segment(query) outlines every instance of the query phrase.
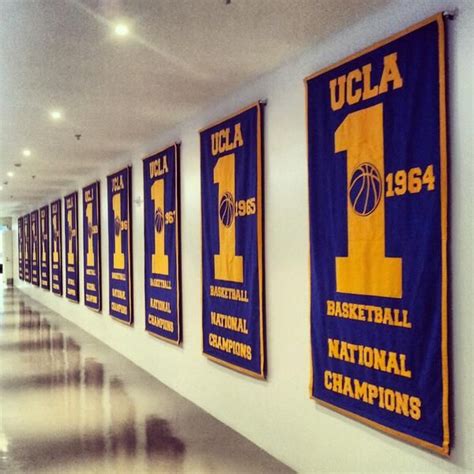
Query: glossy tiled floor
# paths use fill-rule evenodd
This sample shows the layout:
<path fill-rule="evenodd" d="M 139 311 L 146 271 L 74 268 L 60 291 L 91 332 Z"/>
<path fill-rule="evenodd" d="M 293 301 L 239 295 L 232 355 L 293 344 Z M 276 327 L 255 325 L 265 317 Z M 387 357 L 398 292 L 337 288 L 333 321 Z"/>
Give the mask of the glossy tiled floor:
<path fill-rule="evenodd" d="M 238 434 L 168 388 L 96 339 L 16 290 L 0 290 L 0 471 L 11 473 L 31 472 L 46 473 L 149 473 L 200 473 L 291 472 L 288 468 Z"/>

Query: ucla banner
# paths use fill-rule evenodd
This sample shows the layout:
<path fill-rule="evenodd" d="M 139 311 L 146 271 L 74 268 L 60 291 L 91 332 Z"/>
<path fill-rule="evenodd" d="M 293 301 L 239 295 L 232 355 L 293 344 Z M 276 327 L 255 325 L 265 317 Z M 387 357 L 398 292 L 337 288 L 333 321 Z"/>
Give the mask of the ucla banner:
<path fill-rule="evenodd" d="M 127 324 L 133 324 L 132 264 L 131 243 L 132 236 L 131 215 L 131 166 L 107 177 L 108 187 L 108 224 L 109 246 L 109 311 L 110 315 Z"/>
<path fill-rule="evenodd" d="M 203 308 L 203 351 L 212 360 L 258 378 L 265 378 L 263 231 L 262 142 L 263 105 L 257 103 L 237 114 L 201 131 L 201 188 L 202 222 Z"/>
<path fill-rule="evenodd" d="M 100 216 L 100 183 L 96 182 L 83 188 L 83 252 L 84 274 L 84 301 L 86 306 L 96 311 L 101 311 L 102 307 L 101 272 L 101 250 L 100 245 L 101 239 Z"/>
<path fill-rule="evenodd" d="M 23 227 L 24 249 L 24 280 L 31 283 L 31 247 L 30 224 L 30 214 L 28 214 L 23 217 Z"/>
<path fill-rule="evenodd" d="M 79 302 L 79 253 L 78 230 L 78 193 L 74 192 L 64 198 L 65 206 L 65 214 L 66 218 L 65 225 L 66 261 L 66 297 L 75 302 Z"/>
<path fill-rule="evenodd" d="M 61 200 L 59 199 L 51 203 L 51 245 L 52 243 L 51 252 L 51 262 L 52 292 L 58 295 L 63 295 L 62 257 L 62 236 L 61 232 L 62 222 L 62 211 Z"/>
<path fill-rule="evenodd" d="M 313 374 L 312 395 L 323 404 L 393 435 L 445 455 L 449 454 L 447 336 L 447 176 L 444 31 L 443 17 L 438 15 L 307 79 L 311 271 L 311 325 Z"/>
<path fill-rule="evenodd" d="M 23 217 L 19 217 L 18 220 L 18 271 L 19 279 L 24 280 L 24 258 L 23 256 L 24 252 L 24 248 L 23 225 Z"/>
<path fill-rule="evenodd" d="M 179 146 L 176 144 L 143 160 L 144 192 L 145 250 L 145 290 L 146 330 L 153 334 L 176 344 L 181 343 L 180 262 L 179 205 Z"/>
<path fill-rule="evenodd" d="M 40 281 L 41 287 L 47 290 L 50 290 L 50 246 L 49 213 L 49 206 L 47 205 L 40 209 Z"/>
<path fill-rule="evenodd" d="M 34 285 L 39 286 L 39 257 L 40 259 L 39 250 L 39 227 L 38 229 L 39 215 L 38 210 L 36 210 L 31 213 L 31 281 Z"/>

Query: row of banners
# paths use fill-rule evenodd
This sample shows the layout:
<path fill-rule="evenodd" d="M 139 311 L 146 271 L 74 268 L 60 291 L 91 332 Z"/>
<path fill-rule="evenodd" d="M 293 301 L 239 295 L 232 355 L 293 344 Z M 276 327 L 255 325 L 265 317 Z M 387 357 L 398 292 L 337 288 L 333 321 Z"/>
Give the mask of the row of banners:
<path fill-rule="evenodd" d="M 327 406 L 380 429 L 443 454 L 449 454 L 447 343 L 447 179 L 444 29 L 443 16 L 438 15 L 306 79 L 307 102 L 311 288 L 312 396 Z M 202 281 L 203 351 L 210 359 L 255 377 L 265 378 L 265 314 L 263 240 L 263 106 L 258 103 L 201 131 Z M 143 161 L 146 330 L 178 345 L 182 340 L 179 187 L 179 145 L 174 145 Z M 53 293 L 63 294 L 63 265 L 65 269 L 66 298 L 78 302 L 80 293 L 79 272 L 78 192 L 19 219 L 20 278 L 49 290 L 50 279 Z M 109 313 L 127 324 L 133 324 L 131 167 L 107 177 L 109 272 Z M 101 258 L 100 187 L 98 181 L 82 190 L 84 304 L 90 308 L 101 311 Z M 62 260 L 62 203 L 64 207 L 65 264 Z"/>

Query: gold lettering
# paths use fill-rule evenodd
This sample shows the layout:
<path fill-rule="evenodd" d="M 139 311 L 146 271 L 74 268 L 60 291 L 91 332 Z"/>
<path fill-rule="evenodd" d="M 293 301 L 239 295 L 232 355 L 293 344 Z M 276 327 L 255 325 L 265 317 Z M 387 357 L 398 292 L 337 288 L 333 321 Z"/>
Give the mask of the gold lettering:
<path fill-rule="evenodd" d="M 347 102 L 349 105 L 353 105 L 359 102 L 362 96 L 362 92 L 360 88 L 354 89 L 354 82 L 361 82 L 362 78 L 361 70 L 355 69 L 348 74 L 347 79 Z"/>
<path fill-rule="evenodd" d="M 346 76 L 341 76 L 336 79 L 332 79 L 329 84 L 330 88 L 330 96 L 331 108 L 333 111 L 337 111 L 343 107 L 345 103 L 345 90 Z"/>
<path fill-rule="evenodd" d="M 397 64 L 397 60 L 398 54 L 395 52 L 391 54 L 384 57 L 384 66 L 382 75 L 379 87 L 379 94 L 388 92 L 388 85 L 391 81 L 393 85 L 393 90 L 403 87 L 403 78 L 402 78 Z"/>

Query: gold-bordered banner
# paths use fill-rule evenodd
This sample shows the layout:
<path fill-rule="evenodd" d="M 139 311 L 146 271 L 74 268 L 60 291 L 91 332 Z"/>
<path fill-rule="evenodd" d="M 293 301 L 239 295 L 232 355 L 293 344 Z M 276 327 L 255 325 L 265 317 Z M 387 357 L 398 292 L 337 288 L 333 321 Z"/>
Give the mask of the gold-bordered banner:
<path fill-rule="evenodd" d="M 49 291 L 50 289 L 50 229 L 49 208 L 49 204 L 40 208 L 40 283 L 42 288 Z"/>
<path fill-rule="evenodd" d="M 62 234 L 61 230 L 62 226 L 62 202 L 60 198 L 50 204 L 51 218 L 51 277 L 52 293 L 62 296 L 63 292 L 63 279 L 62 256 Z"/>
<path fill-rule="evenodd" d="M 145 249 L 145 328 L 151 334 L 170 343 L 180 344 L 182 336 L 181 327 L 181 278 L 180 255 L 180 183 L 179 179 L 180 147 L 177 143 L 143 160 Z"/>
<path fill-rule="evenodd" d="M 447 170 L 445 60 L 445 26 L 440 13 L 307 78 L 307 103 L 311 282 L 312 396 L 326 406 L 388 433 L 444 455 L 449 454 L 447 307 Z"/>
<path fill-rule="evenodd" d="M 30 215 L 30 234 L 31 262 L 31 283 L 35 285 L 35 286 L 39 286 L 40 282 L 39 269 L 40 266 L 39 261 L 40 256 L 39 253 L 39 230 L 38 226 L 39 220 L 39 215 L 38 210 L 34 210 Z"/>
<path fill-rule="evenodd" d="M 79 302 L 79 241 L 78 218 L 78 194 L 77 191 L 64 197 L 65 221 L 65 228 L 66 262 L 66 297 L 73 302 Z"/>
<path fill-rule="evenodd" d="M 265 378 L 266 372 L 265 352 L 263 206 L 263 103 L 257 103 L 200 131 L 201 145 L 201 200 L 202 216 L 203 352 L 211 360 L 257 378 Z"/>
<path fill-rule="evenodd" d="M 31 252 L 30 219 L 30 215 L 26 214 L 23 218 L 23 227 L 24 249 L 24 281 L 31 283 Z"/>
<path fill-rule="evenodd" d="M 23 217 L 19 217 L 18 220 L 18 227 L 17 225 L 18 231 L 18 275 L 20 280 L 24 280 L 24 240 Z"/>
<path fill-rule="evenodd" d="M 127 167 L 107 177 L 108 195 L 108 224 L 109 246 L 109 313 L 116 320 L 131 325 L 133 324 L 133 282 L 132 275 L 133 261 L 132 250 L 131 191 L 131 167 Z"/>
<path fill-rule="evenodd" d="M 84 305 L 100 313 L 102 306 L 101 265 L 102 267 L 101 250 L 101 233 L 100 210 L 100 182 L 97 181 L 83 188 L 82 196 L 83 212 L 83 254 L 84 276 Z"/>

